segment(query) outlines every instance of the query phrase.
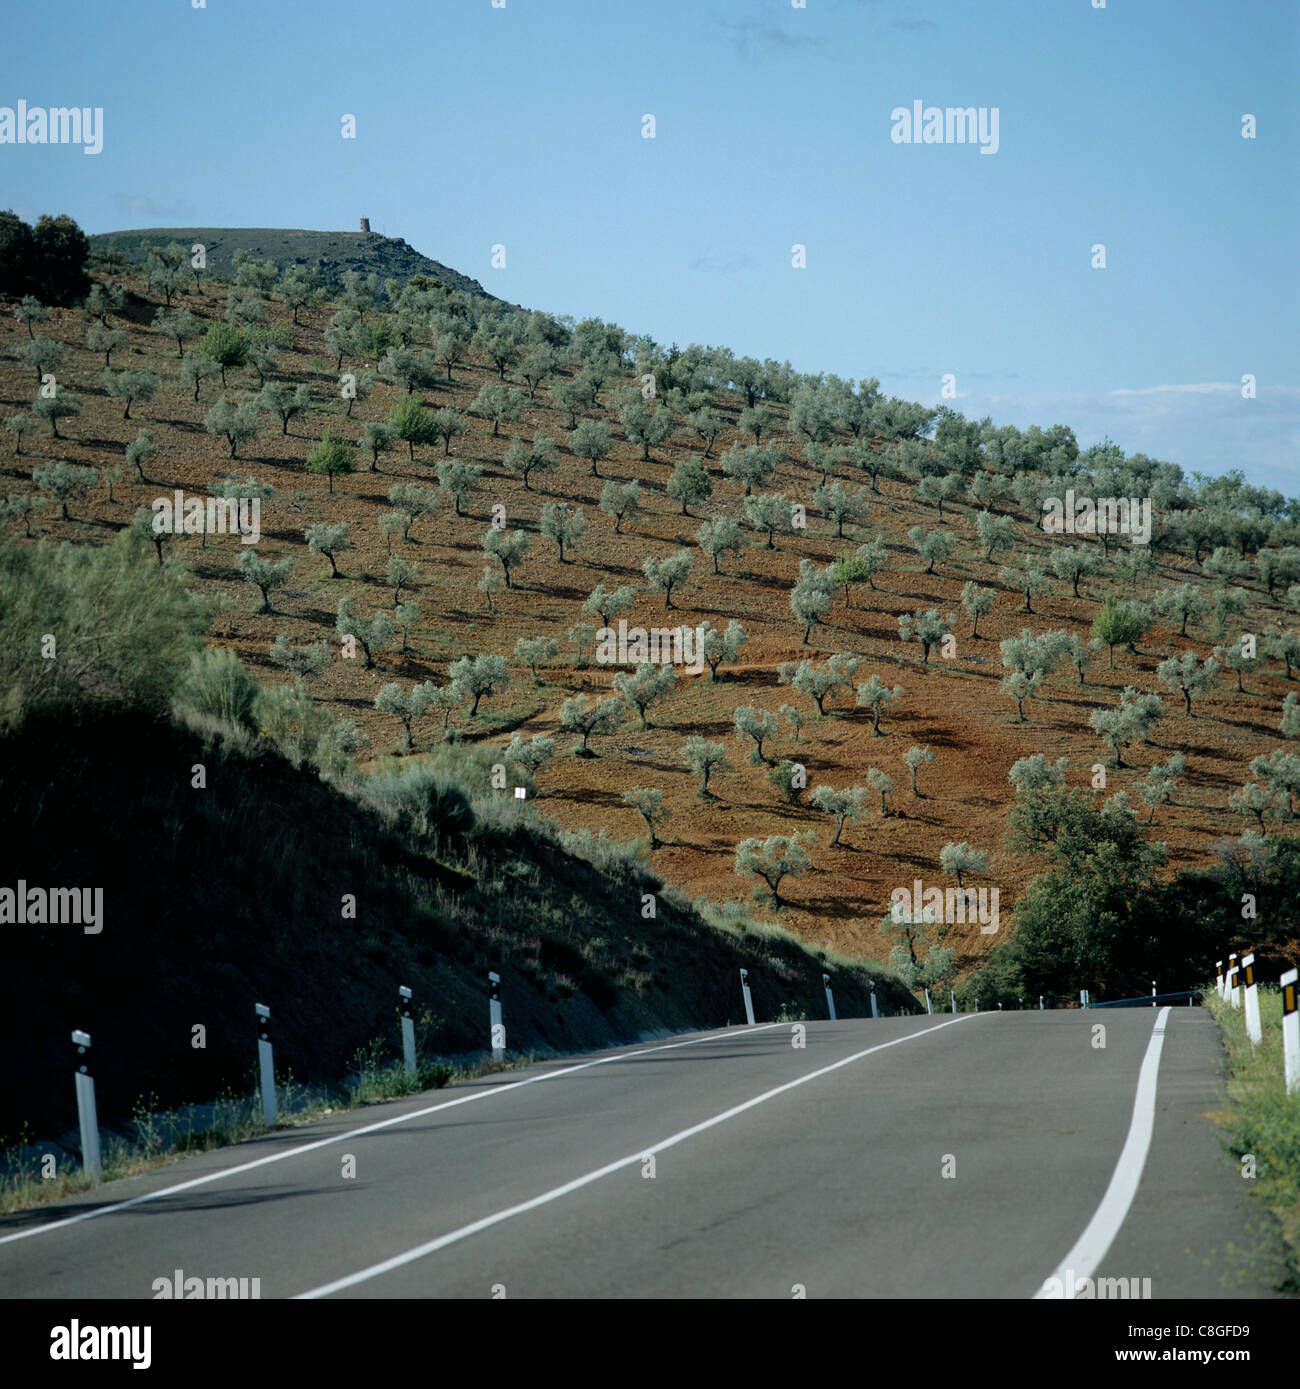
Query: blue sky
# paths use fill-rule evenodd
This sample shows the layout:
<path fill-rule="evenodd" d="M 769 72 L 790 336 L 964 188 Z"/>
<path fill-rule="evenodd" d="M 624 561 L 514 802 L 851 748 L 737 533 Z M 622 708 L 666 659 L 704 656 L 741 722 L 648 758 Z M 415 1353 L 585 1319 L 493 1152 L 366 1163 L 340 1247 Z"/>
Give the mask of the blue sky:
<path fill-rule="evenodd" d="M 719 0 L 505 0 L 376 0 L 372 3 L 136 0 L 10 7 L 0 68 L 0 104 L 102 106 L 105 149 L 0 145 L 0 207 L 71 213 L 89 231 L 186 224 L 354 229 L 359 216 L 527 307 L 609 319 L 667 342 L 701 341 L 853 377 L 877 376 L 888 392 L 936 402 L 944 373 L 956 376 L 958 410 L 1012 424 L 1068 422 L 1085 444 L 1107 433 L 1123 446 L 1211 473 L 1240 466 L 1252 480 L 1295 493 L 1300 448 L 1298 299 L 1300 6 L 1281 0 L 987 0 Z M 999 109 L 999 148 L 891 142 L 891 111 L 914 102 Z M 340 138 L 342 114 L 356 115 L 357 139 Z M 1090 268 L 1093 243 L 1105 243 L 1107 269 Z M 1241 139 L 1242 114 L 1257 117 L 1257 139 Z M 1243 374 L 1257 377 L 1258 399 L 1241 399 Z M 807 269 L 791 268 L 793 244 L 807 246 Z M 506 245 L 507 268 L 490 268 L 493 244 Z M 643 114 L 655 115 L 656 139 L 641 138 Z"/>

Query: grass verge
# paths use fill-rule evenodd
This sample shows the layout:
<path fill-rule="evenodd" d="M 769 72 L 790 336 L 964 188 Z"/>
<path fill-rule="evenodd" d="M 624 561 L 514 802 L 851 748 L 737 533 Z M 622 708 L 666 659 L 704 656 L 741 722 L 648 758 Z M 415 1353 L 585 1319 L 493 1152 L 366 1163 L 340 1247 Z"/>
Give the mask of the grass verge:
<path fill-rule="evenodd" d="M 1244 1009 L 1236 1009 L 1221 1001 L 1213 989 L 1204 997 L 1218 1024 L 1228 1056 L 1227 1093 L 1230 1107 L 1221 1117 L 1229 1149 L 1243 1165 L 1252 1157 L 1256 1175 L 1250 1186 L 1256 1199 L 1263 1202 L 1277 1218 L 1286 1244 L 1288 1275 L 1278 1291 L 1300 1294 L 1300 1094 L 1286 1094 L 1281 1029 L 1282 1005 L 1278 990 L 1259 988 L 1262 1035 L 1261 1046 L 1252 1047 L 1245 1028 Z"/>
<path fill-rule="evenodd" d="M 402 1062 L 383 1060 L 383 1043 L 375 1042 L 358 1052 L 359 1069 L 338 1092 L 326 1093 L 297 1084 L 289 1072 L 277 1081 L 278 1130 L 291 1129 L 370 1104 L 389 1101 L 533 1064 L 545 1058 L 531 1051 L 507 1056 L 502 1062 L 486 1059 L 454 1063 L 442 1058 L 420 1061 L 417 1077 L 411 1078 Z M 262 1117 L 260 1095 L 225 1093 L 213 1105 L 205 1106 L 206 1122 L 200 1128 L 178 1111 L 154 1110 L 141 1101 L 132 1116 L 136 1140 L 107 1134 L 100 1145 L 103 1183 L 158 1169 L 198 1152 L 234 1145 L 268 1131 Z M 14 1142 L 0 1148 L 0 1189 L 0 1216 L 38 1207 L 89 1190 L 92 1184 L 82 1167 L 65 1164 L 63 1170 L 30 1141 L 25 1127 Z"/>

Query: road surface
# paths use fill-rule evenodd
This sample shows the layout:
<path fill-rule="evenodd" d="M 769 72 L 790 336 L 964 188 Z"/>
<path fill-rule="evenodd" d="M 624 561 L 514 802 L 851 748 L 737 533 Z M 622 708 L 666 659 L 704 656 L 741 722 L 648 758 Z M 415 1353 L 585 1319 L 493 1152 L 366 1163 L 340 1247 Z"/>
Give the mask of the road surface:
<path fill-rule="evenodd" d="M 1200 1008 L 1004 1013 L 808 1023 L 801 1048 L 793 1024 L 733 1028 L 547 1063 L 270 1134 L 0 1221 L 0 1296 L 47 1298 L 154 1298 L 157 1279 L 258 1278 L 261 1297 L 482 1298 L 1034 1298 L 1050 1277 L 1150 1280 L 1150 1297 L 1267 1297 L 1277 1273 L 1275 1237 L 1213 1127 L 1222 1057 L 1214 1021 Z"/>

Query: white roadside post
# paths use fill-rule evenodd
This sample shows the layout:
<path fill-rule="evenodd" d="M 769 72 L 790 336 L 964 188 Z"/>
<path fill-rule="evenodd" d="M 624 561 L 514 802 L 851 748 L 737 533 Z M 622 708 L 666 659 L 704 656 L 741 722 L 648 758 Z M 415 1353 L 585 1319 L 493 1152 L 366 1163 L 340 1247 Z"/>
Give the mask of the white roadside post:
<path fill-rule="evenodd" d="M 1216 991 L 1222 1000 L 1224 993 L 1224 979 L 1222 967 L 1222 961 L 1216 961 Z"/>
<path fill-rule="evenodd" d="M 924 990 L 927 1008 L 927 1015 L 933 1015 L 933 1010 L 930 991 L 926 986 Z"/>
<path fill-rule="evenodd" d="M 79 1064 L 75 1082 L 84 1171 L 93 1184 L 98 1184 L 102 1179 L 96 1104 L 93 1078 L 89 1072 L 88 1054 L 91 1043 L 90 1034 L 80 1030 L 73 1030 L 71 1036 L 79 1057 L 84 1058 Z"/>
<path fill-rule="evenodd" d="M 504 1060 L 506 1044 L 506 1034 L 503 1021 L 500 991 L 501 976 L 495 972 L 490 972 L 488 977 L 490 986 L 490 1037 L 493 1060 L 499 1062 Z"/>
<path fill-rule="evenodd" d="M 954 1015 L 958 1012 L 957 1007 L 954 990 L 950 989 L 950 994 L 951 1010 Z"/>
<path fill-rule="evenodd" d="M 1157 995 L 1157 986 L 1156 982 L 1153 978 L 1151 991 L 1152 1003 L 1151 1005 L 1154 1009 L 1157 1005 L 1156 1001 Z"/>
<path fill-rule="evenodd" d="M 1297 1010 L 1297 970 L 1292 968 L 1281 975 L 1280 982 L 1282 988 L 1283 1004 L 1282 1032 L 1283 1036 L 1285 1077 L 1287 1094 L 1300 1094 L 1300 1014 Z"/>
<path fill-rule="evenodd" d="M 1245 1019 L 1246 1027 L 1252 1046 L 1257 1047 L 1262 1041 L 1262 1031 L 1258 998 L 1254 969 L 1254 951 L 1243 955 L 1242 964 L 1244 973 Z"/>
<path fill-rule="evenodd" d="M 999 1001 L 998 1004 L 998 1010 L 1001 1011 L 1003 1010 L 1003 1005 L 1001 1001 Z"/>
<path fill-rule="evenodd" d="M 837 1016 L 832 991 L 830 985 L 830 976 L 824 972 L 822 976 L 826 997 L 830 1021 L 837 1021 Z"/>
<path fill-rule="evenodd" d="M 404 1065 L 406 1070 L 412 1080 L 416 1080 L 418 1074 L 416 1062 L 414 1026 L 412 998 L 412 990 L 406 986 L 399 986 Z"/>
<path fill-rule="evenodd" d="M 273 1050 L 270 1034 L 270 1007 L 260 1003 L 255 1003 L 255 1012 L 258 1022 L 258 1040 L 260 1084 L 264 1122 L 268 1128 L 276 1124 L 277 1110 L 273 1061 Z"/>
<path fill-rule="evenodd" d="M 869 980 L 871 1015 L 873 1019 L 878 1018 L 878 1005 L 875 984 L 875 980 Z"/>
<path fill-rule="evenodd" d="M 1229 955 L 1228 981 L 1227 985 L 1232 1008 L 1238 1008 L 1240 1004 L 1238 993 L 1238 976 L 1237 957 L 1234 953 Z"/>
<path fill-rule="evenodd" d="M 740 972 L 742 989 L 747 1023 L 753 1025 L 755 1020 L 750 989 L 748 981 L 748 970 L 741 967 Z"/>
<path fill-rule="evenodd" d="M 1044 999 L 1041 994 L 1039 997 L 1039 1010 L 1044 1012 Z"/>

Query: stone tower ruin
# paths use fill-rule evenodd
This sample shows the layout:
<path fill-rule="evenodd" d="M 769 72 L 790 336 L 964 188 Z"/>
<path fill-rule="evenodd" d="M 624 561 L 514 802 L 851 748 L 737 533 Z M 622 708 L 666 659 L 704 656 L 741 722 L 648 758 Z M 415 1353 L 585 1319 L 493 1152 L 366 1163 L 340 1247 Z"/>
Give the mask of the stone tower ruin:
<path fill-rule="evenodd" d="M 371 230 L 369 217 L 360 217 L 360 233 L 369 233 Z"/>

